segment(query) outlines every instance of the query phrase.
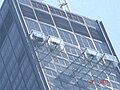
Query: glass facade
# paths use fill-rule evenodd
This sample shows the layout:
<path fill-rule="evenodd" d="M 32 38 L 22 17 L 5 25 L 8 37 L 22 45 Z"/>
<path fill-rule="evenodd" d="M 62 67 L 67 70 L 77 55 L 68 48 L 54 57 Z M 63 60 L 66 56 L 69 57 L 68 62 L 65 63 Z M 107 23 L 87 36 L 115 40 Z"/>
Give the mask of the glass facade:
<path fill-rule="evenodd" d="M 0 26 L 0 59 L 1 63 L 0 67 L 0 89 L 3 90 L 44 90 L 48 90 L 41 87 L 48 87 L 49 90 L 120 90 L 120 73 L 117 68 L 118 61 L 110 42 L 107 35 L 101 22 L 97 21 L 65 11 L 43 3 L 41 2 L 37 2 L 33 0 L 17 0 L 13 2 L 17 8 L 19 15 L 15 17 L 20 17 L 20 24 L 24 26 L 20 30 L 17 23 L 16 25 L 17 20 L 13 18 L 14 14 L 12 12 L 12 8 L 7 10 L 3 14 L 3 10 L 6 4 L 11 5 L 12 0 L 9 0 L 9 4 L 6 0 L 1 10 L 1 20 L 2 22 Z M 34 34 L 35 30 L 39 33 Z M 45 82 L 45 85 L 39 82 Z M 36 55 L 37 61 L 34 60 Z M 26 39 L 27 45 L 24 42 Z M 42 68 L 37 68 L 39 66 Z M 36 73 L 39 75 L 37 77 Z M 40 73 L 42 73 L 42 77 Z"/>

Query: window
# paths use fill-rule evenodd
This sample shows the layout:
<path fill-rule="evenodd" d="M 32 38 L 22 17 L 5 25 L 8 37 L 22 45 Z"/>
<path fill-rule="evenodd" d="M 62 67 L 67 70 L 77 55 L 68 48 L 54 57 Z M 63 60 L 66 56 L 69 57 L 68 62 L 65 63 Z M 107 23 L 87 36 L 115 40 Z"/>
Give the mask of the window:
<path fill-rule="evenodd" d="M 102 53 L 106 53 L 111 54 L 109 48 L 108 48 L 106 43 L 102 42 L 99 42 L 94 40 L 94 42 L 97 48 L 97 50 L 101 52 Z"/>
<path fill-rule="evenodd" d="M 54 16 L 53 14 L 53 18 L 55 22 L 56 26 L 67 30 L 72 31 L 69 23 L 68 20 L 64 19 L 60 17 Z"/>
<path fill-rule="evenodd" d="M 38 23 L 32 20 L 28 19 L 25 18 L 25 20 L 29 31 L 30 29 L 30 32 L 33 28 L 33 30 L 37 30 L 40 31 L 40 29 Z"/>
<path fill-rule="evenodd" d="M 85 26 L 81 24 L 73 22 L 74 21 L 70 21 L 73 28 L 74 32 L 82 35 L 89 36 L 89 35 Z"/>
<path fill-rule="evenodd" d="M 115 52 L 110 41 L 105 29 L 103 24 L 102 23 L 101 21 L 100 24 L 100 25 L 103 31 L 108 42 L 113 54 L 115 55 L 113 56 L 116 56 Z M 107 46 L 108 46 L 108 45 L 107 44 Z"/>
<path fill-rule="evenodd" d="M 31 5 L 30 2 L 30 0 L 18 0 L 19 2 L 24 4 Z"/>
<path fill-rule="evenodd" d="M 65 12 L 59 9 L 51 7 L 50 5 L 49 7 L 52 14 L 60 15 L 61 16 L 66 17 Z"/>
<path fill-rule="evenodd" d="M 13 17 L 10 11 L 11 10 L 9 10 L 6 17 L 5 18 L 4 23 L 6 27 L 6 31 L 8 31 L 9 30 L 11 25 L 13 21 Z"/>
<path fill-rule="evenodd" d="M 99 27 L 96 20 L 92 20 L 88 18 L 84 17 L 85 20 L 88 27 L 89 26 L 95 28 L 96 28 L 97 31 L 100 31 Z"/>
<path fill-rule="evenodd" d="M 57 33 L 56 29 L 50 26 L 40 23 L 41 28 L 43 32 L 46 36 L 50 36 L 49 35 L 58 37 L 58 33 Z"/>
<path fill-rule="evenodd" d="M 2 24 L 0 28 L 0 47 L 1 47 L 3 43 L 7 33 L 3 24 Z"/>
<path fill-rule="evenodd" d="M 74 20 L 81 23 L 85 23 L 84 22 L 81 16 L 80 16 L 67 12 L 68 18 L 72 20 Z"/>
<path fill-rule="evenodd" d="M 101 31 L 97 31 L 96 28 L 88 27 L 89 30 L 91 34 L 92 38 L 99 40 L 104 42 L 105 40 L 103 35 Z"/>
<path fill-rule="evenodd" d="M 91 40 L 82 36 L 78 35 L 76 35 L 79 43 L 81 47 L 88 47 L 94 49 L 94 46 Z"/>
<path fill-rule="evenodd" d="M 77 45 L 76 39 L 75 38 L 73 34 L 62 30 L 60 29 L 58 29 L 59 32 L 61 37 L 63 40 L 64 41 L 72 44 Z"/>
<path fill-rule="evenodd" d="M 33 11 L 32 8 L 28 7 L 24 5 L 20 5 L 23 15 L 24 16 L 34 19 L 36 19 Z"/>
<path fill-rule="evenodd" d="M 65 48 L 67 53 L 75 55 L 77 55 L 77 56 L 81 54 L 80 50 L 77 48 L 66 45 Z"/>
<path fill-rule="evenodd" d="M 48 12 L 48 9 L 46 5 L 39 2 L 32 1 L 33 8 L 34 7 Z"/>
<path fill-rule="evenodd" d="M 52 19 L 50 15 L 46 13 L 41 11 L 35 10 L 37 17 L 39 21 L 44 22 L 49 24 L 54 25 Z"/>

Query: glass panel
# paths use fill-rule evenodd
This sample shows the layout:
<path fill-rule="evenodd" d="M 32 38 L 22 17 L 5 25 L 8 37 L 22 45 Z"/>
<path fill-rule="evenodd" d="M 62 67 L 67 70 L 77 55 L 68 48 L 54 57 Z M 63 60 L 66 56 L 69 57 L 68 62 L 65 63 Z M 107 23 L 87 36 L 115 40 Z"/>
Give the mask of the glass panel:
<path fill-rule="evenodd" d="M 30 2 L 30 0 L 18 0 L 19 2 L 24 4 L 31 5 Z"/>
<path fill-rule="evenodd" d="M 49 14 L 41 11 L 35 10 L 35 12 L 39 21 L 44 22 L 49 24 L 54 25 L 51 17 Z"/>
<path fill-rule="evenodd" d="M 60 29 L 58 29 L 59 33 L 61 37 L 64 41 L 72 44 L 77 45 L 76 39 L 75 38 L 73 34 L 62 30 Z"/>
<path fill-rule="evenodd" d="M 101 31 L 97 31 L 96 28 L 88 27 L 88 28 L 90 32 L 92 37 L 95 39 L 105 42 L 104 36 L 103 36 Z"/>
<path fill-rule="evenodd" d="M 76 15 L 72 13 L 67 12 L 68 18 L 72 20 L 78 21 L 79 22 L 84 23 L 84 22 L 81 16 Z"/>
<path fill-rule="evenodd" d="M 10 10 L 9 10 L 6 17 L 5 18 L 4 23 L 6 27 L 6 31 L 8 32 L 8 30 L 9 30 L 12 23 L 13 22 L 13 18 L 11 13 Z"/>
<path fill-rule="evenodd" d="M 0 49 L 3 43 L 7 33 L 6 32 L 4 25 L 2 25 L 0 29 Z"/>
<path fill-rule="evenodd" d="M 81 47 L 88 47 L 94 49 L 95 49 L 93 44 L 91 40 L 82 36 L 78 35 L 76 35 L 79 43 Z"/>
<path fill-rule="evenodd" d="M 94 42 L 99 52 L 100 51 L 102 53 L 106 53 L 111 54 L 108 47 L 107 47 L 106 43 L 102 42 L 99 42 L 94 40 Z"/>
<path fill-rule="evenodd" d="M 49 6 L 51 13 L 65 17 L 66 17 L 65 12 L 59 9 Z"/>
<path fill-rule="evenodd" d="M 25 18 L 25 20 L 29 31 L 30 29 L 30 32 L 33 28 L 33 30 L 37 30 L 40 31 L 40 29 L 38 23 L 32 20 Z"/>
<path fill-rule="evenodd" d="M 58 27 L 69 30 L 70 31 L 72 31 L 69 23 L 68 20 L 64 19 L 65 18 L 58 17 L 53 15 L 53 18 L 57 27 Z"/>
<path fill-rule="evenodd" d="M 58 33 L 57 33 L 56 29 L 50 26 L 40 23 L 41 28 L 43 32 L 46 36 L 50 36 L 49 35 L 58 37 Z"/>
<path fill-rule="evenodd" d="M 72 21 L 70 21 L 73 28 L 74 32 L 82 35 L 89 36 L 89 35 L 85 26 L 81 24 L 76 23 Z"/>
<path fill-rule="evenodd" d="M 85 20 L 88 27 L 89 26 L 97 29 L 94 30 L 100 31 L 100 29 L 96 20 L 94 20 L 87 18 L 84 17 Z"/>
<path fill-rule="evenodd" d="M 46 5 L 39 2 L 32 1 L 33 8 L 34 7 L 48 12 L 48 9 Z"/>
<path fill-rule="evenodd" d="M 28 7 L 24 5 L 20 5 L 23 15 L 30 18 L 35 19 L 36 19 L 33 11 L 32 8 Z"/>

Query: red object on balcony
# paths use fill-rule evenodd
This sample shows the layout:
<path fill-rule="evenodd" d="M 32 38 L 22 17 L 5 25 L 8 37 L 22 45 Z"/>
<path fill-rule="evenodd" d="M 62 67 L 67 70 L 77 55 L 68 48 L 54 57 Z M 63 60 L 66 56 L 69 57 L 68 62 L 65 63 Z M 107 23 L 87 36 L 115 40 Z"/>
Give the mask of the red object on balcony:
<path fill-rule="evenodd" d="M 93 84 L 94 80 L 89 80 L 89 83 Z"/>
<path fill-rule="evenodd" d="M 108 83 L 108 80 L 100 80 L 99 84 L 100 82 L 100 84 L 104 84 Z"/>

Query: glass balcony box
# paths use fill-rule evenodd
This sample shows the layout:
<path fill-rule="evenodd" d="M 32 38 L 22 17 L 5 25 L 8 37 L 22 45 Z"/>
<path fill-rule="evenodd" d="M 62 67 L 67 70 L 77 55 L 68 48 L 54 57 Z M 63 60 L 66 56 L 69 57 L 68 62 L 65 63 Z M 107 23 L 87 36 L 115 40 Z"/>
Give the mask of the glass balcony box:
<path fill-rule="evenodd" d="M 45 43 L 44 42 L 46 41 L 46 35 L 45 37 L 44 33 L 41 32 L 36 30 L 32 30 L 31 33 L 30 38 L 35 42 L 41 45 Z"/>
<path fill-rule="evenodd" d="M 104 53 L 100 53 L 99 51 L 93 49 L 87 48 L 82 48 L 83 51 L 86 58 L 94 57 L 98 60 L 103 59 L 105 60 L 112 61 L 115 67 L 119 64 L 118 63 L 116 56 Z"/>
<path fill-rule="evenodd" d="M 63 40 L 59 38 L 53 36 L 49 36 L 48 39 L 48 44 L 49 48 L 51 51 L 53 50 L 57 51 L 55 50 L 59 51 L 62 51 L 63 50 L 65 45 Z"/>

